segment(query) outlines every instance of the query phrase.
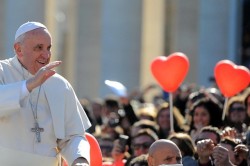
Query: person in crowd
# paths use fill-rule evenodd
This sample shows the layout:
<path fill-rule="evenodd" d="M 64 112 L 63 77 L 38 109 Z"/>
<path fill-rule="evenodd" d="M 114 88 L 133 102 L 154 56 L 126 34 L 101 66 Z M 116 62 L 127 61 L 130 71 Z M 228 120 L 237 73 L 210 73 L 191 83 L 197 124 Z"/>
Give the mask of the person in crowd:
<path fill-rule="evenodd" d="M 250 123 L 250 87 L 249 87 L 245 89 L 243 93 L 244 103 L 246 109 L 247 115 L 247 117 L 246 122 L 249 127 Z"/>
<path fill-rule="evenodd" d="M 236 134 L 235 130 L 229 127 L 227 127 L 222 131 L 220 131 L 217 127 L 207 126 L 205 127 L 203 127 L 198 135 L 197 140 L 196 138 L 195 142 L 197 146 L 197 149 L 199 165 L 213 165 L 214 163 L 214 161 L 212 157 L 213 150 L 212 149 L 218 145 L 220 145 L 220 146 L 221 151 L 227 154 L 229 153 L 230 149 L 229 150 L 227 149 L 225 150 L 223 146 L 221 146 L 221 143 L 225 142 L 220 140 L 228 140 L 229 138 L 232 140 L 236 139 Z M 204 145 L 208 144 L 208 148 L 203 151 L 200 150 L 202 149 L 199 149 L 201 144 Z M 200 145 L 198 145 L 199 140 L 200 141 L 203 141 L 199 143 Z M 232 164 L 234 163 L 230 161 Z M 221 147 L 222 147 L 223 147 L 222 150 Z M 242 158 L 244 157 L 239 157 Z"/>
<path fill-rule="evenodd" d="M 168 139 L 174 142 L 179 148 L 181 152 L 182 158 L 182 160 L 183 166 L 198 166 L 198 164 L 195 158 L 196 150 L 195 144 L 193 142 L 191 137 L 186 133 L 174 133 L 170 135 Z"/>
<path fill-rule="evenodd" d="M 236 158 L 238 159 L 236 160 L 243 161 L 241 164 L 242 165 L 246 165 L 248 166 L 250 164 L 249 157 L 249 148 L 244 144 L 238 144 L 234 149 L 234 153 Z"/>
<path fill-rule="evenodd" d="M 120 107 L 119 98 L 117 96 L 113 95 L 109 95 L 104 98 L 103 109 L 102 119 L 104 124 L 106 124 L 110 122 L 110 114 L 118 114 L 118 110 L 122 107 Z"/>
<path fill-rule="evenodd" d="M 214 163 L 212 155 L 213 149 L 215 146 L 214 142 L 210 139 L 202 139 L 204 140 L 199 140 L 196 144 L 197 149 L 198 161 L 198 165 L 201 166 L 214 166 Z"/>
<path fill-rule="evenodd" d="M 228 100 L 228 103 L 226 113 L 226 126 L 228 126 L 234 128 L 236 128 L 235 129 L 237 133 L 237 137 L 241 139 L 245 133 L 247 129 L 246 120 L 247 122 L 247 113 L 246 108 L 244 102 L 244 96 L 240 94 L 232 97 Z"/>
<path fill-rule="evenodd" d="M 119 118 L 117 114 L 113 112 L 113 113 L 110 114 L 110 119 L 108 123 L 109 124 L 104 124 L 99 127 L 101 128 L 97 128 L 96 133 L 95 131 L 95 135 L 99 135 L 103 134 L 103 135 L 107 134 L 108 135 L 114 140 L 118 138 L 120 134 L 124 134 L 124 130 L 123 129 L 119 124 L 119 123 L 115 122 L 119 119 L 116 118 Z"/>
<path fill-rule="evenodd" d="M 153 142 L 159 139 L 156 133 L 150 129 L 148 128 L 144 128 L 146 129 L 140 129 L 136 135 L 132 138 L 132 144 L 133 154 L 134 156 L 138 156 L 142 154 L 147 154 L 150 146 Z"/>
<path fill-rule="evenodd" d="M 131 128 L 131 131 L 130 135 L 132 138 L 137 134 L 140 129 L 148 128 L 152 130 L 158 135 L 159 131 L 159 127 L 157 123 L 154 121 L 152 121 L 147 119 L 144 119 L 140 120 L 134 123 Z"/>
<path fill-rule="evenodd" d="M 225 98 L 222 94 L 218 88 L 214 87 L 210 87 L 205 89 L 206 96 L 211 97 L 209 98 L 213 98 L 213 100 L 217 100 L 220 105 L 224 105 L 225 99 Z"/>
<path fill-rule="evenodd" d="M 241 156 L 237 153 L 235 153 L 235 150 L 236 146 L 242 144 L 241 140 L 239 139 L 233 139 L 229 137 L 226 137 L 221 140 L 220 145 L 228 150 L 229 159 L 232 164 L 239 166 L 247 166 L 247 160 Z M 219 159 L 217 160 L 222 160 L 220 159 Z"/>
<path fill-rule="evenodd" d="M 240 144 L 236 145 L 235 150 L 234 148 L 234 152 L 238 157 L 239 158 L 243 160 L 246 160 L 249 166 L 250 164 L 250 152 L 249 154 L 250 146 L 250 131 L 248 128 L 248 132 L 247 130 L 245 138 L 242 144 Z"/>
<path fill-rule="evenodd" d="M 198 159 L 198 165 L 201 166 L 210 166 L 214 165 L 214 161 L 212 159 L 212 151 L 215 146 L 219 144 L 221 140 L 221 136 L 220 131 L 217 127 L 207 126 L 206 126 L 202 128 L 195 141 L 196 147 L 197 151 L 196 149 L 197 154 L 196 159 Z M 206 149 L 201 149 L 204 147 L 206 147 Z M 199 141 L 199 145 L 198 143 Z"/>
<path fill-rule="evenodd" d="M 128 166 L 133 158 L 134 158 L 141 155 L 149 153 L 148 152 L 148 150 L 151 144 L 156 140 L 158 140 L 158 137 L 156 133 L 150 129 L 149 128 L 146 128 L 139 130 L 137 134 L 132 138 L 131 143 L 132 151 L 130 154 L 129 149 L 129 143 L 128 141 L 124 151 L 124 147 L 119 143 L 119 139 L 117 138 L 114 142 L 112 152 L 112 157 L 113 161 L 111 165 L 124 165 Z"/>
<path fill-rule="evenodd" d="M 95 121 L 95 126 L 97 125 L 101 126 L 103 123 L 102 117 L 103 115 L 103 100 L 100 98 L 95 98 L 89 102 L 91 102 L 91 109 L 93 113 L 93 118 Z"/>
<path fill-rule="evenodd" d="M 117 139 L 112 143 L 114 143 L 113 146 L 112 153 L 111 151 L 113 161 L 112 162 L 112 166 L 124 166 L 127 162 L 127 161 L 130 157 L 131 156 L 128 151 L 129 148 L 128 143 L 124 144 L 121 143 L 119 139 Z"/>
<path fill-rule="evenodd" d="M 216 146 L 211 139 L 207 139 L 198 141 L 197 144 L 197 151 L 199 158 L 197 163 L 201 166 L 213 166 L 213 165 L 217 166 L 222 165 L 233 166 L 237 165 L 242 166 L 247 166 L 246 154 L 243 155 L 239 153 L 243 153 L 243 151 L 242 146 L 238 146 L 238 147 L 235 145 L 242 145 L 238 139 L 232 139 L 227 137 L 222 139 L 220 143 Z M 246 147 L 244 146 L 244 151 L 246 151 Z"/>
<path fill-rule="evenodd" d="M 76 95 L 70 83 L 64 78 L 55 72 L 54 68 L 60 65 L 61 61 L 50 62 L 51 58 L 52 39 L 47 27 L 41 23 L 37 22 L 26 22 L 17 29 L 15 36 L 14 46 L 15 56 L 11 58 L 0 61 L 0 93 L 2 94 L 0 98 L 0 132 L 1 130 L 0 145 L 1 150 L 0 161 L 1 165 L 46 165 L 51 166 L 57 165 L 61 160 L 57 154 L 60 154 L 67 161 L 69 165 L 89 165 L 90 159 L 90 146 L 85 136 L 85 132 L 91 125 L 91 124 Z"/>
<path fill-rule="evenodd" d="M 181 116 L 185 116 L 186 104 L 188 100 L 189 94 L 192 93 L 192 92 L 195 87 L 195 85 L 193 84 L 185 84 L 181 85 L 174 93 L 173 91 L 173 105 L 177 108 L 178 108 L 180 112 L 183 115 Z"/>
<path fill-rule="evenodd" d="M 157 111 L 155 107 L 152 103 L 144 103 L 142 107 L 137 110 L 137 115 L 139 120 L 145 119 L 153 121 L 155 121 Z"/>
<path fill-rule="evenodd" d="M 197 101 L 193 105 L 191 113 L 192 113 L 192 119 L 189 132 L 193 140 L 195 141 L 202 127 L 208 126 L 211 125 L 211 126 L 220 128 L 223 126 L 222 115 L 222 107 L 214 100 L 212 98 L 206 97 L 207 98 L 203 98 Z"/>
<path fill-rule="evenodd" d="M 186 122 L 184 123 L 189 126 L 190 126 L 192 121 L 192 113 L 191 113 L 194 102 L 195 103 L 199 100 L 203 98 L 210 98 L 216 102 L 221 107 L 223 107 L 224 102 L 224 98 L 218 89 L 214 87 L 209 87 L 211 88 L 205 88 L 207 89 L 202 88 L 189 94 L 188 99 L 186 103 L 185 118 Z"/>
<path fill-rule="evenodd" d="M 216 145 L 220 143 L 221 139 L 221 130 L 220 132 L 219 128 L 211 126 L 206 126 L 202 128 L 200 132 L 197 136 L 196 141 L 195 139 L 195 144 L 199 141 L 201 140 L 210 139 L 212 140 L 214 145 Z"/>
<path fill-rule="evenodd" d="M 198 100 L 205 97 L 206 96 L 204 92 L 202 91 L 195 91 L 191 93 L 190 93 L 187 100 L 185 108 L 185 116 L 184 114 L 185 120 L 185 126 L 186 124 L 189 128 L 190 131 L 190 127 L 192 119 L 191 109 L 192 109 L 194 103 Z"/>
<path fill-rule="evenodd" d="M 111 160 L 112 156 L 111 152 L 113 148 L 114 139 L 108 134 L 100 134 L 99 136 L 95 135 L 94 135 L 97 140 L 100 147 L 103 159 L 103 161 L 107 161 Z"/>
<path fill-rule="evenodd" d="M 124 129 L 125 134 L 129 135 L 130 129 L 130 128 L 138 119 L 136 115 L 128 97 L 123 96 L 111 95 L 107 95 L 104 100 L 103 113 L 102 119 L 104 124 L 107 123 L 113 123 L 109 125 L 118 125 Z M 114 119 L 111 117 L 109 117 L 114 115 L 115 114 L 119 117 L 115 119 Z M 111 120 L 116 120 L 114 121 Z"/>
<path fill-rule="evenodd" d="M 213 158 L 214 162 L 213 160 L 215 166 L 225 165 L 228 166 L 235 166 L 230 160 L 230 158 L 229 153 L 230 153 L 228 149 L 220 145 L 216 145 L 218 146 L 214 147 L 212 154 Z"/>
<path fill-rule="evenodd" d="M 160 139 L 158 140 L 157 140 L 150 146 L 148 154 L 148 165 L 151 166 L 157 166 L 165 164 L 165 165 L 170 164 L 182 164 L 182 157 L 181 152 L 177 145 L 173 142 L 169 140 L 165 139 Z"/>
<path fill-rule="evenodd" d="M 132 125 L 137 121 L 138 121 L 138 118 L 136 114 L 133 105 L 132 107 L 132 103 L 131 99 L 132 100 L 130 96 L 120 96 L 119 99 L 121 106 L 122 110 L 124 110 L 124 111 L 123 115 L 121 112 L 120 114 L 125 116 L 120 116 L 124 118 L 120 120 L 126 119 L 128 122 L 130 127 Z"/>
<path fill-rule="evenodd" d="M 156 121 L 159 126 L 159 139 L 165 139 L 169 136 L 171 128 L 170 117 L 170 108 L 169 103 L 165 102 L 161 104 L 158 110 L 157 116 L 156 117 Z M 176 107 L 173 107 L 173 109 L 174 131 L 177 132 L 184 131 L 183 127 L 184 123 L 184 118 Z"/>
<path fill-rule="evenodd" d="M 134 117 L 134 112 L 133 115 L 132 115 L 128 113 L 130 111 L 122 109 L 121 109 L 119 110 L 118 111 L 119 119 L 119 123 L 120 127 L 122 127 L 124 131 L 124 132 L 126 135 L 130 135 L 132 126 L 134 126 L 132 125 L 138 121 L 131 117 Z M 132 107 L 130 110 L 131 111 L 133 111 Z M 129 108 L 128 106 L 127 108 Z"/>
<path fill-rule="evenodd" d="M 156 84 L 151 84 L 147 85 L 147 86 L 140 89 L 136 89 L 132 91 L 129 95 L 129 98 L 134 101 L 139 101 L 137 102 L 141 104 L 146 103 L 146 101 L 147 95 L 151 93 L 151 92 L 156 90 L 157 91 L 161 90 L 159 86 Z"/>

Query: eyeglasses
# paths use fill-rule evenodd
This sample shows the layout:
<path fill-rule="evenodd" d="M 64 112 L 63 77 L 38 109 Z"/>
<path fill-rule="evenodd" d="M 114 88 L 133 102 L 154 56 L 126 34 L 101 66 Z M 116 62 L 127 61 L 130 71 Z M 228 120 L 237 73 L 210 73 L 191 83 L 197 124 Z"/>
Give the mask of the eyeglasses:
<path fill-rule="evenodd" d="M 141 149 L 139 148 L 148 149 L 150 147 L 152 143 L 150 142 L 144 142 L 146 143 L 137 144 L 133 144 L 133 148 L 136 150 Z"/>
<path fill-rule="evenodd" d="M 229 109 L 230 112 L 239 111 L 239 112 L 244 111 L 245 111 L 245 108 L 243 107 L 233 107 Z"/>

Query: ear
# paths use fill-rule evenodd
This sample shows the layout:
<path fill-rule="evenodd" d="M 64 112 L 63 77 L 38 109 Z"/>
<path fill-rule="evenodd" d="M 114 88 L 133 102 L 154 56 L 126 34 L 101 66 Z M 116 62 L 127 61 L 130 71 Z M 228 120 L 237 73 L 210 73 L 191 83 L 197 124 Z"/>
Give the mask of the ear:
<path fill-rule="evenodd" d="M 20 43 L 16 43 L 15 42 L 14 47 L 15 52 L 19 58 L 20 57 L 22 56 L 22 51 Z"/>
<path fill-rule="evenodd" d="M 153 160 L 152 156 L 149 156 L 148 154 L 147 163 L 148 161 L 148 166 L 153 166 Z"/>

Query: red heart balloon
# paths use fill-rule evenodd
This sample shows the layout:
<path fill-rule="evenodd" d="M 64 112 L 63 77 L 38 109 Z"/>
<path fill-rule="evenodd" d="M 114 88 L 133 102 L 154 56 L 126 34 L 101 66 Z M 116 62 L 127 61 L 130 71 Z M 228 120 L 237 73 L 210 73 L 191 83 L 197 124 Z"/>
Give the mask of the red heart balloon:
<path fill-rule="evenodd" d="M 238 66 L 236 65 L 232 62 L 228 60 L 220 60 L 216 65 L 214 71 L 216 82 L 222 94 L 226 97 L 230 97 L 235 95 L 246 88 L 249 84 L 250 78 L 250 73 L 248 69 L 246 67 L 242 66 Z"/>
<path fill-rule="evenodd" d="M 152 61 L 151 66 L 151 71 L 153 75 L 165 92 L 174 92 L 180 86 L 184 79 L 188 71 L 189 67 L 189 61 L 186 55 L 180 52 L 176 52 L 171 54 L 167 57 L 163 56 L 158 57 Z"/>
<path fill-rule="evenodd" d="M 90 166 L 102 166 L 102 155 L 100 147 L 98 142 L 95 137 L 91 134 L 89 133 L 85 133 L 85 135 L 90 145 Z"/>

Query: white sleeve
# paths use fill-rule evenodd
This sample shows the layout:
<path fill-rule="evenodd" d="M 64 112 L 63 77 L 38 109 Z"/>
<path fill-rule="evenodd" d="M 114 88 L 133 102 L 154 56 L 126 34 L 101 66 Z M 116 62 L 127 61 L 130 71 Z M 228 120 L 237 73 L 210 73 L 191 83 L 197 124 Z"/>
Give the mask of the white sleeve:
<path fill-rule="evenodd" d="M 90 164 L 90 145 L 86 138 L 87 137 L 81 136 L 73 136 L 68 140 L 66 139 L 58 141 L 58 145 L 61 150 L 61 154 L 63 158 L 67 161 L 68 165 L 72 165 L 72 164 L 76 158 L 82 157 L 85 158 Z"/>
<path fill-rule="evenodd" d="M 23 82 L 17 82 L 9 84 L 0 85 L 0 117 L 2 116 L 6 116 L 10 115 L 15 112 L 19 111 L 21 107 L 21 95 L 22 87 L 25 81 L 21 81 Z"/>

